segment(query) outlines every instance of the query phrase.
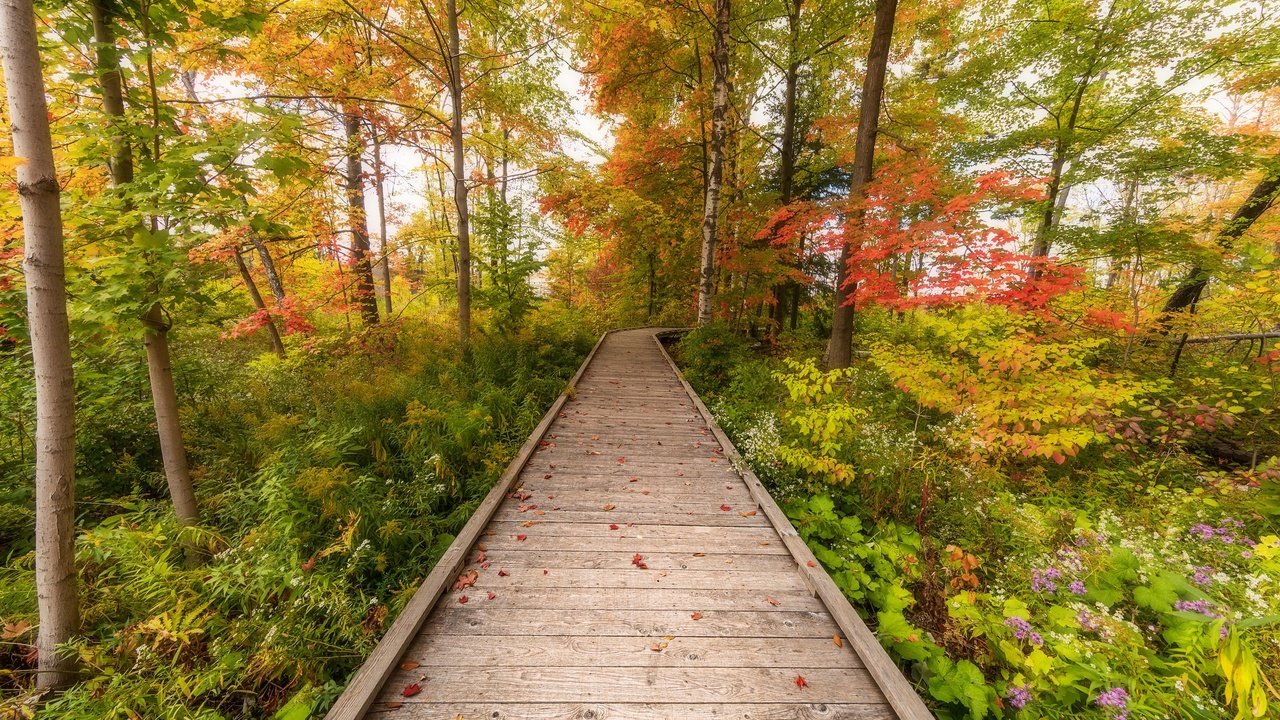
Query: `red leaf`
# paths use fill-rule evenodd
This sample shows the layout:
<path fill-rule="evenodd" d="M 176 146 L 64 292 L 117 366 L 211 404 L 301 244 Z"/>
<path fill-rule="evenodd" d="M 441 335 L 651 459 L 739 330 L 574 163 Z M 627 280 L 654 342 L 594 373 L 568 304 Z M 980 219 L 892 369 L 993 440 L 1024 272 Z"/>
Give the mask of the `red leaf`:
<path fill-rule="evenodd" d="M 812 568 L 816 567 L 815 561 L 811 560 L 807 560 L 806 563 L 807 567 Z"/>
<path fill-rule="evenodd" d="M 528 537 L 524 534 L 518 534 L 515 536 L 517 540 L 523 542 Z"/>
<path fill-rule="evenodd" d="M 765 601 L 774 606 L 779 606 L 781 602 L 770 596 L 766 596 Z"/>
<path fill-rule="evenodd" d="M 721 505 L 720 508 L 723 511 L 727 512 L 731 510 L 731 507 L 727 505 Z"/>
<path fill-rule="evenodd" d="M 417 683 L 412 683 L 405 686 L 402 691 L 402 696 L 407 697 L 415 696 L 421 692 L 421 686 Z"/>
<path fill-rule="evenodd" d="M 808 686 L 808 684 L 804 677 L 800 675 L 797 675 L 794 682 L 797 687 L 802 689 Z"/>
<path fill-rule="evenodd" d="M 469 597 L 465 595 L 463 595 L 458 598 L 458 603 L 461 604 L 465 604 L 469 601 Z"/>
<path fill-rule="evenodd" d="M 487 594 L 487 599 L 492 600 L 496 598 L 496 593 L 490 590 Z"/>
<path fill-rule="evenodd" d="M 702 614 L 698 612 L 694 612 L 691 614 L 691 618 L 696 621 L 702 619 Z"/>
<path fill-rule="evenodd" d="M 644 561 L 642 555 L 638 553 L 635 553 L 632 559 L 632 564 L 637 567 L 641 569 L 648 569 L 647 565 Z"/>
<path fill-rule="evenodd" d="M 509 573 L 504 569 L 500 569 L 497 573 L 499 577 L 505 577 L 509 575 Z"/>
<path fill-rule="evenodd" d="M 616 524 L 612 524 L 609 526 L 610 530 L 618 530 L 619 526 Z"/>

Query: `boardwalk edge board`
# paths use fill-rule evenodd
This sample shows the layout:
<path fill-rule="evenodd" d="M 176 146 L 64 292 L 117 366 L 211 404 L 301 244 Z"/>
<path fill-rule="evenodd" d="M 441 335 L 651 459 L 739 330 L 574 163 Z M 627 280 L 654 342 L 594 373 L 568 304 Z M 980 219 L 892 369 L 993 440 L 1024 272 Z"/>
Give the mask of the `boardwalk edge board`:
<path fill-rule="evenodd" d="M 325 720 L 359 720 L 369 710 L 386 681 L 395 670 L 400 659 L 412 644 L 435 604 L 463 565 L 473 546 L 537 449 L 540 442 L 566 403 L 575 395 L 578 383 L 607 337 L 616 330 L 603 333 L 570 380 L 455 539 L 417 590 L 325 716 Z"/>
<path fill-rule="evenodd" d="M 689 384 L 661 341 L 661 336 L 669 333 L 656 332 L 654 342 L 717 440 L 725 450 L 724 455 L 743 478 L 752 496 L 781 537 L 796 562 L 798 570 L 807 585 L 824 604 L 863 662 L 867 670 L 894 710 L 902 720 L 936 720 L 917 692 L 826 572 L 780 508 L 755 474 L 693 388 Z"/>

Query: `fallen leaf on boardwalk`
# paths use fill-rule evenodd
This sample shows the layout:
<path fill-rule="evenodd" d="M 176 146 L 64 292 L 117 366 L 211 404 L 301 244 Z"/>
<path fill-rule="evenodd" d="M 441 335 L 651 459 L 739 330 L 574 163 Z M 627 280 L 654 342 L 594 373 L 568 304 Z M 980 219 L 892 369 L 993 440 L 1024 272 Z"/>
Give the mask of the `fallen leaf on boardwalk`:
<path fill-rule="evenodd" d="M 399 666 L 401 670 L 408 672 L 420 667 L 420 663 L 416 661 L 412 660 L 407 660 L 402 662 Z"/>
<path fill-rule="evenodd" d="M 642 492 L 642 494 L 647 496 L 648 494 L 649 496 L 650 492 L 648 489 L 643 489 Z"/>
<path fill-rule="evenodd" d="M 607 512 L 612 510 L 616 507 L 613 503 L 608 503 L 603 506 L 603 510 Z"/>
<path fill-rule="evenodd" d="M 586 454 L 593 455 L 601 455 L 601 452 L 592 450 L 593 451 L 588 451 L 588 453 Z"/>
<path fill-rule="evenodd" d="M 727 512 L 731 510 L 731 507 L 728 505 L 723 505 L 723 503 L 720 507 L 721 510 Z"/>
<path fill-rule="evenodd" d="M 522 527 L 527 528 L 532 527 L 535 523 L 536 525 L 536 521 L 530 520 L 522 523 Z"/>
<path fill-rule="evenodd" d="M 452 588 L 455 592 L 461 590 L 474 586 L 478 578 L 478 573 L 474 570 L 464 574 L 459 575 Z"/>
<path fill-rule="evenodd" d="M 794 682 L 797 687 L 802 689 L 808 686 L 808 684 L 804 677 L 800 675 L 797 675 Z"/>
<path fill-rule="evenodd" d="M 815 561 L 811 560 L 807 560 L 806 563 L 807 567 L 812 568 L 816 567 Z"/>
<path fill-rule="evenodd" d="M 641 569 L 648 569 L 647 565 L 644 561 L 642 555 L 638 553 L 635 553 L 632 559 L 632 564 L 637 567 Z"/>
<path fill-rule="evenodd" d="M 523 542 L 528 537 L 524 534 L 518 534 L 515 536 L 517 540 Z"/>
<path fill-rule="evenodd" d="M 483 551 L 487 550 L 487 546 L 482 542 L 476 545 L 477 549 Z"/>
<path fill-rule="evenodd" d="M 758 544 L 761 546 L 767 546 L 771 543 L 768 541 L 760 541 Z"/>
<path fill-rule="evenodd" d="M 402 695 L 405 697 L 411 697 L 421 693 L 421 686 L 417 683 L 412 683 L 405 686 L 402 691 Z"/>
<path fill-rule="evenodd" d="M 549 474 L 544 474 L 543 479 L 551 479 L 552 477 L 552 475 L 548 473 Z"/>
<path fill-rule="evenodd" d="M 534 513 L 535 516 L 542 516 L 546 514 L 545 511 L 539 510 L 535 510 Z M 560 508 L 556 507 L 552 509 L 558 510 Z"/>
<path fill-rule="evenodd" d="M 487 599 L 492 600 L 496 598 L 496 593 L 490 590 L 487 594 Z"/>
<path fill-rule="evenodd" d="M 842 648 L 842 638 L 838 635 L 834 635 L 832 639 L 834 644 L 838 648 Z"/>
<path fill-rule="evenodd" d="M 765 601 L 774 606 L 779 606 L 781 602 L 770 596 L 766 596 Z"/>
<path fill-rule="evenodd" d="M 705 557 L 706 553 L 701 552 L 692 553 L 694 557 Z"/>
<path fill-rule="evenodd" d="M 626 459 L 624 458 L 626 457 L 618 457 L 616 461 L 620 464 L 624 464 Z"/>
<path fill-rule="evenodd" d="M 497 573 L 499 577 L 505 577 L 509 575 L 509 573 L 504 569 L 500 569 Z"/>
<path fill-rule="evenodd" d="M 629 478 L 629 482 L 638 482 L 639 479 L 638 476 L 632 476 Z"/>
<path fill-rule="evenodd" d="M 658 643 L 653 643 L 650 647 L 651 651 L 656 652 L 660 652 L 664 649 L 662 645 Z"/>
<path fill-rule="evenodd" d="M 401 702 L 389 702 L 384 704 L 385 709 L 391 710 L 395 710 L 401 708 L 404 704 Z"/>
<path fill-rule="evenodd" d="M 544 568 L 543 571 L 544 576 L 548 574 L 549 572 L 549 570 Z"/>
<path fill-rule="evenodd" d="M 696 620 L 694 621 L 699 620 L 703 617 L 701 613 L 697 612 L 693 612 L 691 615 L 691 619 Z"/>
<path fill-rule="evenodd" d="M 486 562 L 487 558 L 486 551 L 480 550 L 475 558 L 474 562 L 478 564 L 482 564 Z"/>
<path fill-rule="evenodd" d="M 616 524 L 611 524 L 609 527 L 610 530 L 618 530 L 619 526 Z"/>
<path fill-rule="evenodd" d="M 465 595 L 463 595 L 458 598 L 458 603 L 461 604 L 465 604 L 469 601 L 469 597 Z"/>

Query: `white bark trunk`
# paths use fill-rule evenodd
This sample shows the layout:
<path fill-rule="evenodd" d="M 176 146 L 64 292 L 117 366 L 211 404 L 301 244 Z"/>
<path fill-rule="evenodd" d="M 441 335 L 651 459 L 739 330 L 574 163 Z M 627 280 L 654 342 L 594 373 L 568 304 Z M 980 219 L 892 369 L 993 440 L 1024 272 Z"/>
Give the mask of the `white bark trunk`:
<path fill-rule="evenodd" d="M 36 578 L 39 618 L 37 687 L 62 688 L 74 680 L 75 659 L 58 654 L 57 646 L 68 641 L 79 629 L 77 581 L 74 557 L 74 432 L 75 395 L 66 302 L 62 228 L 59 203 L 60 191 L 54 163 L 44 87 L 37 42 L 33 6 L 31 0 L 0 0 L 0 33 L 3 37 L 3 61 L 15 155 L 24 162 L 16 169 L 26 245 L 24 268 L 36 390 L 35 484 L 36 492 Z"/>

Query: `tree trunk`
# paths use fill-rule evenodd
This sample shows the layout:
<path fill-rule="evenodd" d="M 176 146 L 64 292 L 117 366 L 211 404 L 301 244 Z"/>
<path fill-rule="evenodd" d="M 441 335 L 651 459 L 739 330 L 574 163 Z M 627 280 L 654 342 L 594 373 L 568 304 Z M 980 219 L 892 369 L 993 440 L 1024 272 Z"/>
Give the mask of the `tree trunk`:
<path fill-rule="evenodd" d="M 250 232 L 250 239 L 255 248 L 262 263 L 269 287 L 273 295 L 276 305 L 280 306 L 285 300 L 285 291 L 282 281 L 268 247 L 256 234 Z"/>
<path fill-rule="evenodd" d="M 257 311 L 265 313 L 266 321 L 265 326 L 274 352 L 282 359 L 287 355 L 281 337 L 269 312 L 258 288 L 244 261 L 238 246 L 235 250 L 235 259 L 238 270 Z"/>
<path fill-rule="evenodd" d="M 390 260 L 385 201 L 384 178 L 384 166 L 382 160 L 380 139 L 376 131 L 372 135 L 374 153 L 375 175 L 375 183 L 378 213 L 380 240 L 380 249 L 377 267 L 380 280 L 385 315 L 389 320 L 393 310 L 392 306 Z"/>
<path fill-rule="evenodd" d="M 465 171 L 463 113 L 463 94 L 459 24 L 457 0 L 446 0 L 446 8 L 449 39 L 449 87 L 452 109 L 452 115 L 449 129 L 452 148 L 454 187 L 454 198 L 457 214 L 457 279 L 459 336 L 464 348 L 469 345 L 471 326 L 471 253 L 469 231 L 468 191 Z"/>
<path fill-rule="evenodd" d="M 864 79 L 850 193 L 855 202 L 860 202 L 865 194 L 865 185 L 871 181 L 879 116 L 883 94 L 897 4 L 897 0 L 876 0 L 872 42 L 868 54 L 866 75 Z M 847 242 L 842 245 L 837 272 L 832 330 L 827 352 L 827 364 L 829 369 L 848 367 L 851 361 L 854 311 L 852 302 L 855 288 L 845 286 L 851 252 Z M 858 209 L 848 221 L 855 224 L 862 224 L 864 211 Z"/>
<path fill-rule="evenodd" d="M 799 52 L 800 20 L 803 0 L 793 0 L 789 3 L 788 16 L 789 42 L 788 47 L 788 63 L 784 76 L 784 99 L 779 174 L 780 204 L 785 208 L 793 202 L 793 188 L 796 153 L 795 146 L 796 107 L 800 65 Z M 780 331 L 786 319 L 789 300 L 799 295 L 799 285 L 794 279 L 788 279 L 773 286 L 772 293 L 774 300 L 771 316 L 774 332 Z M 797 258 L 796 265 L 801 261 Z"/>
<path fill-rule="evenodd" d="M 346 167 L 345 180 L 348 205 L 348 216 L 352 238 L 353 271 L 356 275 L 354 293 L 356 302 L 360 305 L 363 322 L 368 327 L 376 325 L 379 319 L 370 256 L 370 244 L 363 189 L 362 146 L 360 135 L 360 117 L 354 109 L 346 108 L 343 112 L 344 128 L 346 143 L 345 151 Z"/>
<path fill-rule="evenodd" d="M 1269 169 L 1267 173 L 1216 236 L 1216 244 L 1223 249 L 1229 249 L 1243 234 L 1272 204 L 1280 193 L 1280 170 Z M 1161 335 L 1167 333 L 1174 313 L 1180 313 L 1197 303 L 1210 278 L 1208 270 L 1199 265 L 1194 265 L 1163 307 L 1159 323 Z"/>
<path fill-rule="evenodd" d="M 144 340 L 158 436 L 167 483 L 179 525 L 186 527 L 197 525 L 199 519 L 193 485 L 185 453 L 178 414 L 175 381 L 173 377 L 167 335 L 170 325 L 162 305 L 156 301 L 143 317 Z M 120 66 L 113 26 L 114 17 L 104 0 L 95 0 L 91 7 L 101 93 L 104 111 L 114 124 L 125 123 Z M 132 150 L 122 129 L 117 129 L 112 138 L 111 172 L 113 185 L 119 187 L 131 183 L 135 177 Z M 199 552 L 188 540 L 185 544 L 188 566 L 198 560 Z M 157 136 L 154 153 L 159 154 L 159 142 Z"/>
<path fill-rule="evenodd" d="M 75 393 L 66 304 L 65 273 L 59 194 L 32 3 L 28 0 L 3 0 L 0 4 L 0 34 L 5 38 L 2 51 L 14 155 L 24 161 L 17 169 L 17 187 L 22 213 L 25 244 L 24 274 L 36 394 L 35 469 L 36 520 L 35 563 L 39 626 L 37 640 L 38 663 L 37 688 L 46 689 L 62 688 L 74 682 L 75 657 L 58 653 L 57 646 L 66 642 L 79 631 L 79 610 L 74 550 Z"/>
<path fill-rule="evenodd" d="M 728 42 L 730 18 L 730 0 L 715 0 L 716 13 L 712 61 L 714 68 L 712 122 L 709 168 L 706 186 L 702 232 L 702 245 L 697 322 L 700 327 L 712 322 L 714 306 L 717 228 L 726 141 L 727 115 L 729 100 L 729 73 Z"/>

